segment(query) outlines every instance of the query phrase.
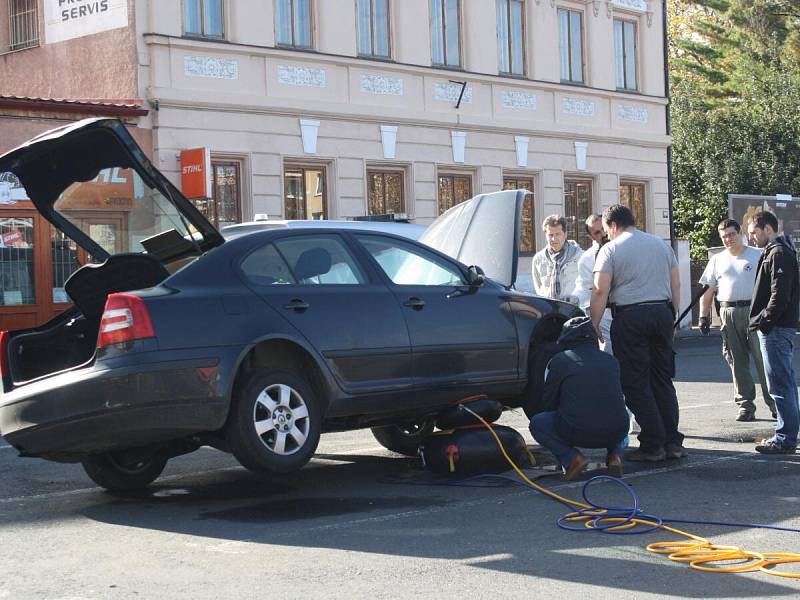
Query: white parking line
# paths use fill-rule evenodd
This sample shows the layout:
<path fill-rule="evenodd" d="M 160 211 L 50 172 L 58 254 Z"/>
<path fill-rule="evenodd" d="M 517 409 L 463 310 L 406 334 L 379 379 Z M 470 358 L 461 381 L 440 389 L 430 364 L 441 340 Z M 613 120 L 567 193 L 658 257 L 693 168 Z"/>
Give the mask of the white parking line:
<path fill-rule="evenodd" d="M 0 444 L 0 450 L 5 449 L 11 449 L 12 447 L 12 446 L 5 444 Z"/>

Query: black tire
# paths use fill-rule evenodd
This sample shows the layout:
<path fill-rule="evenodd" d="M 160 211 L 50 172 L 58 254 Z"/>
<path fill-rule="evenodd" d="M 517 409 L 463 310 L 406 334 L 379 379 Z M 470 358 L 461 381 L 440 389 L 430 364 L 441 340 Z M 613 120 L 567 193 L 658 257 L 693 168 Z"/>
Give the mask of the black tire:
<path fill-rule="evenodd" d="M 158 478 L 166 466 L 167 458 L 159 453 L 154 453 L 146 457 L 137 457 L 126 460 L 124 453 L 113 453 L 112 452 L 87 456 L 82 462 L 82 466 L 89 477 L 100 486 L 112 492 L 129 492 L 143 489 Z"/>
<path fill-rule="evenodd" d="M 522 404 L 523 411 L 529 419 L 538 413 L 553 409 L 553 407 L 547 406 L 544 401 L 544 381 L 546 368 L 550 361 L 562 348 L 555 342 L 542 342 L 531 348 L 528 361 L 528 369 L 529 377 Z"/>
<path fill-rule="evenodd" d="M 299 470 L 311 459 L 317 447 L 321 432 L 322 412 L 321 403 L 311 385 L 293 371 L 283 370 L 262 369 L 251 374 L 234 398 L 225 428 L 225 435 L 231 452 L 244 467 L 254 471 L 274 473 L 286 473 Z"/>
<path fill-rule="evenodd" d="M 425 420 L 417 422 L 413 422 L 401 425 L 396 425 L 376 427 L 370 428 L 373 435 L 380 445 L 389 450 L 407 456 L 417 456 L 419 446 L 425 438 L 431 434 L 434 429 L 434 420 Z"/>

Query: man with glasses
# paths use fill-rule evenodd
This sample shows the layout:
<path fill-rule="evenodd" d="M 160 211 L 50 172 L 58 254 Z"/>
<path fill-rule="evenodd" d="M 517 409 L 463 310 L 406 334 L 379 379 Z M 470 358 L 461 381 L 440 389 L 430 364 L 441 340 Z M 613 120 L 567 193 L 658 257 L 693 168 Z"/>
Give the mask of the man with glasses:
<path fill-rule="evenodd" d="M 756 389 L 750 369 L 750 356 L 754 360 L 758 374 L 763 399 L 773 417 L 776 416 L 775 403 L 769 393 L 757 332 L 749 330 L 749 313 L 758 264 L 763 251 L 744 244 L 739 223 L 732 219 L 724 219 L 717 228 L 725 250 L 711 257 L 699 282 L 709 287 L 700 299 L 700 328 L 703 335 L 708 335 L 710 329 L 712 300 L 716 293 L 720 309 L 722 347 L 723 355 L 731 369 L 734 385 L 735 401 L 739 409 L 736 421 L 754 421 L 756 410 L 755 399 Z"/>

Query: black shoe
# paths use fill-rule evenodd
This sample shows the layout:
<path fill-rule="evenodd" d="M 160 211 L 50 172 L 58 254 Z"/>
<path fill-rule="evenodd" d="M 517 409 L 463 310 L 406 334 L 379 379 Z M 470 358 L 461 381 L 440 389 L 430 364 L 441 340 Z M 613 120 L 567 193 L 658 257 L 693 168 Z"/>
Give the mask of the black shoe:
<path fill-rule="evenodd" d="M 654 452 L 647 452 L 639 448 L 626 454 L 625 459 L 632 462 L 659 462 L 664 461 L 667 457 L 666 453 L 664 449 L 659 449 Z"/>
<path fill-rule="evenodd" d="M 665 453 L 667 459 L 677 459 L 684 458 L 688 456 L 688 452 L 682 445 L 673 443 L 668 443 L 665 447 Z"/>
<path fill-rule="evenodd" d="M 755 446 L 755 450 L 760 453 L 767 454 L 794 454 L 797 449 L 793 446 L 785 445 L 778 443 L 774 438 L 762 440 L 759 444 Z"/>
<path fill-rule="evenodd" d="M 736 416 L 736 421 L 743 422 L 750 422 L 755 421 L 755 417 L 754 413 L 749 412 L 745 411 L 740 411 L 737 417 Z"/>

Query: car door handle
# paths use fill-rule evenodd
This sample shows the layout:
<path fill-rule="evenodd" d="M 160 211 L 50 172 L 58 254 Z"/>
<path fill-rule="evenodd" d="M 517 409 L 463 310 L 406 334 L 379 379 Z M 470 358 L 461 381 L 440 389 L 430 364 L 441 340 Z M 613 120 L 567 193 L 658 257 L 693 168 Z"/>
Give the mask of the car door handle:
<path fill-rule="evenodd" d="M 300 299 L 293 299 L 288 303 L 283 305 L 283 308 L 297 312 L 303 312 L 311 306 L 306 302 L 305 302 Z"/>
<path fill-rule="evenodd" d="M 404 306 L 409 307 L 417 311 L 421 310 L 425 306 L 425 302 L 421 299 L 416 297 L 412 297 L 403 303 Z"/>

